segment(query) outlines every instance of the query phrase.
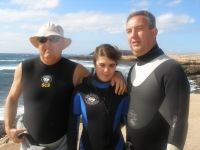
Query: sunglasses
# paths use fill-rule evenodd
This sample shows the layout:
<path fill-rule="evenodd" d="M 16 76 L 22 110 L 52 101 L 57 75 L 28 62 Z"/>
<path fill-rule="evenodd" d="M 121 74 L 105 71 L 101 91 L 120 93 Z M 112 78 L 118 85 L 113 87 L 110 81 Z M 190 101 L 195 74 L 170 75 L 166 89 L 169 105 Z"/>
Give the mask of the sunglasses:
<path fill-rule="evenodd" d="M 53 43 L 56 43 L 62 38 L 58 36 L 50 36 L 48 37 L 39 37 L 37 38 L 38 42 L 43 44 L 47 42 L 48 40 Z"/>

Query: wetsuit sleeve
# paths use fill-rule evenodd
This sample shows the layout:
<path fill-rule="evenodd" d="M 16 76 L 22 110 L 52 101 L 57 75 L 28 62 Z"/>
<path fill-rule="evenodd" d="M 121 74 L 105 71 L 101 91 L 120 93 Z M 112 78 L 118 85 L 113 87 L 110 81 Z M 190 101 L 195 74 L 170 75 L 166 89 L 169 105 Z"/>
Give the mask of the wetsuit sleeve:
<path fill-rule="evenodd" d="M 80 94 L 78 93 L 74 96 L 74 99 L 73 103 L 74 101 L 73 108 L 73 114 L 76 115 L 80 115 L 81 113 L 81 109 L 80 98 Z"/>
<path fill-rule="evenodd" d="M 185 142 L 187 133 L 188 123 L 189 102 L 190 88 L 189 83 L 187 77 L 184 72 L 180 65 L 176 63 L 171 64 L 173 65 L 167 65 L 171 67 L 167 68 L 166 66 L 165 70 L 164 81 L 165 99 L 162 105 L 163 109 L 166 109 L 163 113 L 164 118 L 167 120 L 170 126 L 169 134 L 168 139 L 168 144 L 174 145 L 175 146 L 181 150 L 183 149 Z"/>
<path fill-rule="evenodd" d="M 68 135 L 67 133 L 68 148 L 71 150 L 75 150 L 77 149 L 78 137 L 79 130 L 80 114 L 80 105 L 79 94 L 75 94 L 74 98 L 73 98 L 70 111 L 69 120 Z"/>

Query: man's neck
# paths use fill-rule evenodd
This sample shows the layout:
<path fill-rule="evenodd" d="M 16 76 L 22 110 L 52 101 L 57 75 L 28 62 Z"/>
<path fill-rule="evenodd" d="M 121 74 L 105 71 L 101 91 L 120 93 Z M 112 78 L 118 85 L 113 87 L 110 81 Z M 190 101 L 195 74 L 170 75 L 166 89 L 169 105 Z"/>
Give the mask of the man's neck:
<path fill-rule="evenodd" d="M 151 50 L 147 53 L 139 57 L 137 57 L 139 64 L 140 65 L 144 64 L 148 62 L 161 55 L 165 53 L 159 48 L 159 47 L 156 43 Z"/>
<path fill-rule="evenodd" d="M 42 62 L 43 63 L 46 65 L 53 65 L 60 61 L 62 57 L 60 55 L 60 57 L 46 58 L 40 57 L 40 59 Z"/>

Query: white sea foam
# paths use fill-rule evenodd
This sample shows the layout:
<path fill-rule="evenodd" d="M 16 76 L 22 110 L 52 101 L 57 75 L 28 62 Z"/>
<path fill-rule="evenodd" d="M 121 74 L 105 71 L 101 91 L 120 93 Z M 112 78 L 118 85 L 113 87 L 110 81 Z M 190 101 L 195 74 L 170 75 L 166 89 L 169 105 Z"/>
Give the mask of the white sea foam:
<path fill-rule="evenodd" d="M 15 70 L 16 66 L 17 65 L 13 66 L 14 65 L 10 66 L 0 66 L 0 70 Z"/>
<path fill-rule="evenodd" d="M 195 90 L 200 89 L 200 87 L 197 85 L 196 84 L 194 80 L 189 80 L 190 86 L 190 90 L 191 92 Z"/>
<path fill-rule="evenodd" d="M 70 60 L 80 64 L 87 68 L 91 68 L 94 67 L 93 62 L 90 60 L 80 60 L 70 59 Z"/>
<path fill-rule="evenodd" d="M 4 120 L 4 113 L 5 107 L 4 106 L 0 106 L 0 120 Z M 23 114 L 24 113 L 24 109 L 23 105 L 19 105 L 18 108 L 17 115 Z"/>
<path fill-rule="evenodd" d="M 16 62 L 23 61 L 21 59 L 19 60 L 15 59 L 17 60 L 13 60 L 9 59 L 11 60 L 8 60 L 4 59 L 6 60 L 1 59 L 0 62 Z"/>

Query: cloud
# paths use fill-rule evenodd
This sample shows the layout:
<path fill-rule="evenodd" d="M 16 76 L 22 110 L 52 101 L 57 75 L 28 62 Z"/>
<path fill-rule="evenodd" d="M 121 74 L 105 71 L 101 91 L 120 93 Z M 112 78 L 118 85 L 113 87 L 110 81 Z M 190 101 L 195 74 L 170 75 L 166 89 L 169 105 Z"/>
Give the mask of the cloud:
<path fill-rule="evenodd" d="M 172 13 L 165 13 L 167 14 L 163 14 L 157 17 L 157 25 L 160 33 L 161 33 L 172 30 L 175 31 L 179 30 L 182 25 L 190 24 L 195 22 L 195 19 L 187 15 L 181 14 L 183 15 L 176 15 Z"/>
<path fill-rule="evenodd" d="M 170 7 L 175 6 L 179 4 L 183 1 L 181 0 L 173 0 L 167 4 L 169 5 L 167 6 L 172 6 Z"/>
<path fill-rule="evenodd" d="M 80 12 L 76 13 L 72 13 L 66 14 L 64 16 L 60 17 L 59 16 L 57 21 L 65 27 L 65 29 L 71 32 L 88 31 L 105 31 L 112 34 L 119 33 L 123 32 L 125 23 L 125 14 L 109 14 L 98 12 Z M 124 23 L 123 21 L 124 19 Z"/>
<path fill-rule="evenodd" d="M 17 25 L 19 26 L 15 28 L 19 28 L 27 30 L 32 30 L 32 31 L 37 29 L 43 24 L 49 22 L 54 22 L 60 24 L 64 27 L 66 31 L 70 32 L 91 31 L 102 31 L 113 34 L 121 33 L 125 30 L 124 29 L 126 14 L 108 14 L 100 12 L 86 12 L 67 13 L 62 15 L 54 13 L 50 13 L 49 11 L 45 10 L 40 10 L 36 11 L 32 10 L 20 10 L 0 9 L 0 21 L 6 28 L 13 28 L 13 24 Z"/>
<path fill-rule="evenodd" d="M 59 0 L 11 0 L 11 3 L 19 5 L 19 6 L 24 8 L 27 9 L 35 9 L 33 10 L 38 9 L 48 9 L 57 7 L 59 4 Z"/>
<path fill-rule="evenodd" d="M 64 27 L 65 31 L 70 33 L 79 32 L 104 32 L 110 34 L 116 34 L 123 33 L 125 28 L 125 23 L 127 14 L 121 13 L 115 14 L 111 13 L 95 12 L 89 11 L 70 13 L 66 13 L 62 15 L 54 13 L 50 13 L 50 11 L 44 10 L 40 10 L 36 11 L 32 10 L 15 10 L 3 9 L 5 10 L 0 9 L 0 23 L 2 23 L 6 29 L 13 28 L 13 24 L 15 24 L 15 28 L 20 29 L 27 31 L 35 31 L 43 24 L 49 22 L 54 22 L 60 24 Z M 167 32 L 172 31 L 177 31 L 184 25 L 190 24 L 195 22 L 195 19 L 187 15 L 183 14 L 178 15 L 171 13 L 167 13 L 161 15 L 157 17 L 157 25 L 159 29 L 159 33 Z"/>
<path fill-rule="evenodd" d="M 30 21 L 39 20 L 48 16 L 49 16 L 49 15 L 48 11 L 41 11 L 27 10 L 21 11 L 23 10 L 6 9 L 0 9 L 0 22 L 7 23 L 14 22 L 23 21 L 25 20 L 26 22 Z"/>

